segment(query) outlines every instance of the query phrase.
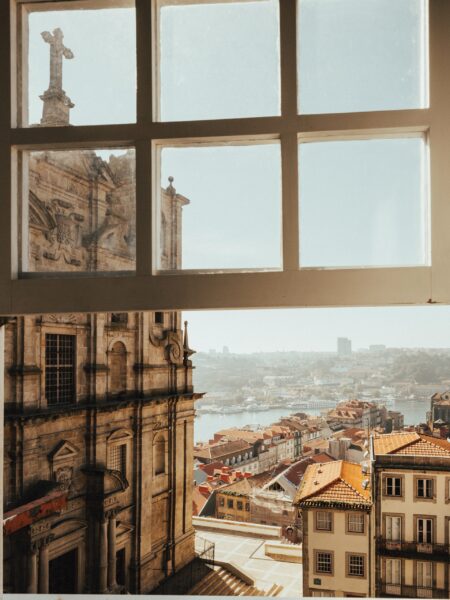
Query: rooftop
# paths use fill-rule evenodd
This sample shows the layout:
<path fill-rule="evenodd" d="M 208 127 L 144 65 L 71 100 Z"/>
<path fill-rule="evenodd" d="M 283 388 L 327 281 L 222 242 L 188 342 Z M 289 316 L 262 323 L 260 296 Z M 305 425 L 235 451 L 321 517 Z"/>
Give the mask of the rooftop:
<path fill-rule="evenodd" d="M 425 435 L 414 432 L 402 432 L 393 434 L 377 435 L 374 438 L 374 451 L 375 455 L 403 455 L 441 457 L 446 457 L 450 458 L 450 442 L 443 439 Z"/>
<path fill-rule="evenodd" d="M 315 505 L 319 503 L 328 503 L 361 506 L 371 506 L 371 491 L 368 485 L 364 486 L 364 482 L 369 480 L 368 476 L 363 472 L 360 464 L 341 460 L 325 463 L 321 463 L 309 466 L 305 474 L 295 499 L 295 503 Z"/>

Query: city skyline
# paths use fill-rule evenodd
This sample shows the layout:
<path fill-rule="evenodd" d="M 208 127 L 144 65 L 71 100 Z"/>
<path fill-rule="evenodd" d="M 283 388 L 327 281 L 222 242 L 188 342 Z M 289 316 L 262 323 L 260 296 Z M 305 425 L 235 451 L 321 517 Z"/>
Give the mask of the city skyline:
<path fill-rule="evenodd" d="M 299 351 L 336 352 L 337 337 L 351 338 L 353 351 L 381 343 L 389 347 L 416 348 L 449 348 L 448 336 L 450 319 L 450 306 L 434 306 L 398 307 L 317 308 L 259 310 L 206 311 L 185 311 L 182 318 L 189 322 L 189 344 L 198 352 L 207 352 L 211 349 L 222 351 L 223 346 L 228 346 L 230 353 L 241 353 L 287 351 Z"/>

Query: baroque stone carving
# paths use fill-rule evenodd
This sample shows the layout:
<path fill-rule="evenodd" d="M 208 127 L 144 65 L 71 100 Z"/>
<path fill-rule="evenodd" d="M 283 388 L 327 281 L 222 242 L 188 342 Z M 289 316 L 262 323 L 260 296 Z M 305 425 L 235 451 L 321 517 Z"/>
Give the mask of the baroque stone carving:
<path fill-rule="evenodd" d="M 73 475 L 73 467 L 67 466 L 57 468 L 54 474 L 55 481 L 57 481 L 60 485 L 60 489 L 65 490 L 69 490 L 72 481 Z"/>

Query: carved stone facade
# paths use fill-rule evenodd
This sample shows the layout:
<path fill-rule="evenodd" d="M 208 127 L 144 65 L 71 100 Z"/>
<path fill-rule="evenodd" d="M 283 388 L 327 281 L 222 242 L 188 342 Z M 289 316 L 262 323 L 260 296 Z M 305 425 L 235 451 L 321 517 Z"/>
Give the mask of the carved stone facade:
<path fill-rule="evenodd" d="M 10 592 L 50 593 L 117 592 L 147 593 L 194 558 L 194 533 L 191 522 L 194 403 L 197 396 L 192 389 L 192 367 L 186 329 L 182 329 L 180 313 L 120 313 L 36 315 L 6 319 L 5 348 L 4 503 L 4 590 Z M 29 249 L 29 271 L 57 271 L 130 270 L 134 260 L 134 179 L 131 153 L 104 161 L 91 152 L 75 151 L 30 156 Z M 166 227 L 161 233 L 161 251 L 166 268 L 175 268 L 181 261 L 181 207 L 189 201 L 176 193 L 171 183 L 161 194 Z"/>

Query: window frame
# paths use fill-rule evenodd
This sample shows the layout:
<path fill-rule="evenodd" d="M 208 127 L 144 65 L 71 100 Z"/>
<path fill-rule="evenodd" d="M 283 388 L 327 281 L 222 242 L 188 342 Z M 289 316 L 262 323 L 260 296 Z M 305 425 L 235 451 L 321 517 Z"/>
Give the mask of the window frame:
<path fill-rule="evenodd" d="M 415 501 L 436 501 L 436 478 L 427 476 L 414 476 L 415 494 Z M 430 482 L 431 495 L 420 495 L 419 492 L 420 482 L 423 482 L 423 486 L 422 491 L 426 493 L 427 491 L 427 482 Z"/>
<path fill-rule="evenodd" d="M 346 577 L 351 578 L 363 579 L 367 578 L 367 555 L 362 553 L 346 552 Z M 362 563 L 361 567 L 363 572 L 360 574 L 351 573 L 351 560 L 355 558 L 362 559 Z"/>
<path fill-rule="evenodd" d="M 366 524 L 365 513 L 363 512 L 348 512 L 346 516 L 346 533 L 350 535 L 365 535 L 366 531 Z M 360 531 L 352 531 L 350 528 L 350 522 L 352 517 L 358 517 L 363 520 L 362 521 L 362 530 Z"/>
<path fill-rule="evenodd" d="M 383 497 L 393 499 L 404 499 L 405 495 L 405 488 L 404 490 L 405 480 L 404 475 L 392 474 L 384 474 L 382 483 Z M 400 494 L 388 494 L 388 479 L 395 480 L 400 480 Z M 395 490 L 396 486 L 393 482 L 392 485 L 392 489 Z"/>
<path fill-rule="evenodd" d="M 318 575 L 329 576 L 334 576 L 334 552 L 329 550 L 325 550 L 315 549 L 314 552 L 314 573 Z M 318 569 L 318 562 L 320 554 L 329 555 L 330 557 L 330 571 L 322 571 Z"/>
<path fill-rule="evenodd" d="M 334 516 L 333 511 L 325 510 L 317 510 L 314 514 L 314 530 L 318 532 L 333 533 L 334 527 Z M 323 522 L 327 521 L 326 522 L 327 527 L 322 527 L 318 525 L 320 520 L 319 515 L 322 516 L 326 515 L 326 519 L 323 518 Z"/>
<path fill-rule="evenodd" d="M 43 384 L 45 403 L 48 408 L 70 406 L 76 404 L 77 400 L 77 338 L 76 334 L 71 333 L 64 331 L 46 329 L 44 333 L 45 355 L 43 379 Z M 61 374 L 70 371 L 72 380 L 70 400 L 61 400 L 60 380 Z M 57 400 L 49 403 L 47 386 L 48 374 L 50 370 L 54 371 L 56 376 Z M 70 363 L 61 364 L 61 346 L 62 338 L 70 338 L 71 348 L 70 347 L 71 359 Z M 49 342 L 52 335 L 55 339 L 56 344 L 55 349 L 55 356 L 56 360 L 55 364 L 48 363 L 49 357 Z"/>
<path fill-rule="evenodd" d="M 17 28 L 25 0 L 13 0 L 0 3 L 0 160 L 4 168 L 0 189 L 2 197 L 13 199 L 5 203 L 0 228 L 0 314 L 13 314 L 88 311 L 120 312 L 125 307 L 130 310 L 169 310 L 335 306 L 423 305 L 427 303 L 450 303 L 450 239 L 446 232 L 450 209 L 447 200 L 450 187 L 450 172 L 445 167 L 450 150 L 450 140 L 446 133 L 450 126 L 450 88 L 446 85 L 447 73 L 446 56 L 450 55 L 450 40 L 446 30 L 450 20 L 450 5 L 436 0 L 429 0 L 430 107 L 422 109 L 310 115 L 297 115 L 296 0 L 280 0 L 280 42 L 281 116 L 184 122 L 157 122 L 153 120 L 155 59 L 153 45 L 155 29 L 155 4 L 149 0 L 136 0 L 137 46 L 137 122 L 130 124 L 27 128 L 16 127 L 18 44 Z M 433 194 L 431 205 L 431 266 L 339 269 L 299 269 L 299 245 L 297 156 L 299 141 L 358 135 L 405 135 L 420 132 L 428 136 L 432 159 L 430 165 L 430 184 Z M 159 273 L 154 270 L 154 215 L 152 209 L 152 190 L 156 181 L 155 148 L 166 141 L 171 144 L 178 141 L 229 141 L 242 140 L 279 139 L 281 144 L 282 174 L 282 270 L 267 272 Z M 136 274 L 121 277 L 110 274 L 44 278 L 36 277 L 20 278 L 18 273 L 17 212 L 16 200 L 18 152 L 23 149 L 94 147 L 103 146 L 132 145 L 136 147 L 136 204 L 137 238 Z M 86 0 L 96 6 L 107 5 L 106 0 Z M 46 5 L 53 10 L 62 4 L 51 0 Z M 66 0 L 74 6 L 81 0 Z M 37 0 L 26 0 L 29 6 Z"/>

